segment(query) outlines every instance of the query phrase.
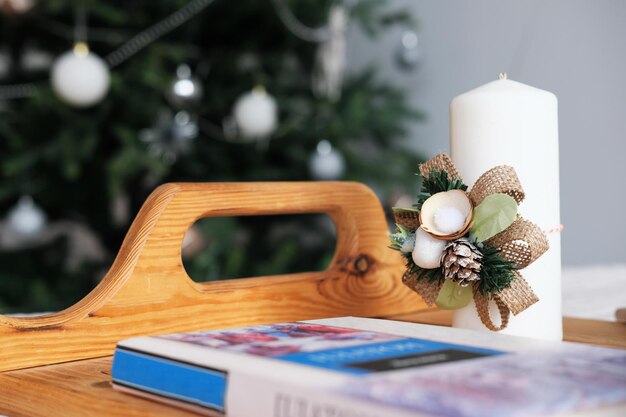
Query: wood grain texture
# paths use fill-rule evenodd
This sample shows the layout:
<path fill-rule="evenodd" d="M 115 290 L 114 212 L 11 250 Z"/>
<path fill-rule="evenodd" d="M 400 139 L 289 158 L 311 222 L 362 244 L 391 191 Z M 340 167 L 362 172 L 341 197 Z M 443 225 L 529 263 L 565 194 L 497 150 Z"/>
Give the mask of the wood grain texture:
<path fill-rule="evenodd" d="M 195 415 L 183 410 L 118 392 L 113 390 L 110 384 L 111 357 L 106 357 L 0 373 L 0 414 L 5 414 L 11 417 L 37 417 L 62 416 L 66 417 L 119 416 L 164 416 L 183 417 Z M 564 318 L 564 334 L 566 340 L 626 348 L 626 332 L 623 324 L 591 320 Z M 451 323 L 451 311 L 432 311 L 387 316 L 390 319 L 431 324 L 446 325 Z"/>
<path fill-rule="evenodd" d="M 567 341 L 605 346 L 626 349 L 626 325 L 616 322 L 611 322 L 599 320 L 591 320 L 575 318 L 564 319 L 563 324 L 564 337 Z"/>
<path fill-rule="evenodd" d="M 401 284 L 402 258 L 387 248 L 387 226 L 382 209 L 374 193 L 362 184 L 346 182 L 316 182 L 312 183 L 238 183 L 166 184 L 153 192 L 135 219 L 109 272 L 99 285 L 81 301 L 61 312 L 44 316 L 22 318 L 0 317 L 0 371 L 16 369 L 110 355 L 119 340 L 134 336 L 347 315 L 377 316 L 415 311 L 426 307 L 421 299 Z M 300 213 L 327 213 L 337 225 L 337 245 L 333 260 L 326 271 L 205 283 L 193 283 L 183 268 L 181 256 L 182 239 L 189 228 L 198 218 L 251 215 L 295 214 Z"/>
<path fill-rule="evenodd" d="M 111 357 L 106 357 L 9 372 L 0 373 L 0 414 L 5 414 L 10 417 L 61 416 L 65 417 L 96 416 L 123 417 L 128 416 L 197 416 L 197 414 L 174 408 L 113 390 L 110 377 Z"/>

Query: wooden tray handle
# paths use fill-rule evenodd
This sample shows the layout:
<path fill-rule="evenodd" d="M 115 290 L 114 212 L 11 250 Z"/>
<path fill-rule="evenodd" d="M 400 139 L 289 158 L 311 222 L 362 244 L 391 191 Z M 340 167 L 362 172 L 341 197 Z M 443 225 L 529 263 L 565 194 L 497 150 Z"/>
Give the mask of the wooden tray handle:
<path fill-rule="evenodd" d="M 399 256 L 387 248 L 387 225 L 379 202 L 373 192 L 362 184 L 346 182 L 286 183 L 179 183 L 163 185 L 152 193 L 136 217 L 109 272 L 96 288 L 76 304 L 60 312 L 43 316 L 19 318 L 0 315 L 0 370 L 110 354 L 116 342 L 123 338 L 146 334 L 186 331 L 208 328 L 344 315 L 363 315 L 370 316 L 405 313 L 423 308 L 424 304 L 401 284 L 402 263 Z M 299 213 L 328 213 L 337 226 L 337 243 L 334 257 L 326 271 L 201 283 L 195 283 L 188 276 L 182 264 L 182 241 L 187 230 L 198 218 L 253 215 L 292 214 Z M 33 344 L 38 339 L 52 352 L 39 352 L 29 357 L 18 350 L 22 344 Z"/>

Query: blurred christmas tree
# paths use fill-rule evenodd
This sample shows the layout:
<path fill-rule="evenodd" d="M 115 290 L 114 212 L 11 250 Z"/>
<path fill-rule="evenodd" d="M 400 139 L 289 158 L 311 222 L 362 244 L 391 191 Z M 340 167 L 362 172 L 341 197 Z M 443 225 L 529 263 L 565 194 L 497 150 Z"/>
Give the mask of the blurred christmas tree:
<path fill-rule="evenodd" d="M 0 0 L 0 219 L 0 311 L 62 309 L 86 294 L 102 275 L 116 253 L 131 220 L 148 194 L 159 184 L 172 181 L 257 181 L 346 179 L 367 182 L 385 198 L 402 193 L 396 186 L 416 165 L 418 157 L 402 148 L 407 122 L 421 116 L 408 106 L 404 91 L 377 80 L 374 69 L 344 75 L 346 25 L 356 24 L 373 37 L 392 25 L 414 26 L 413 17 L 403 11 L 389 11 L 379 0 L 341 2 L 312 0 L 284 1 L 165 0 L 139 1 Z M 255 276 L 276 268 L 294 271 L 318 269 L 332 251 L 332 230 L 311 217 L 285 239 L 273 228 L 293 224 L 286 216 L 270 223 L 260 218 L 240 218 L 200 224 L 193 231 L 198 253 L 185 264 L 192 276 L 205 281 L 224 276 Z M 245 250 L 245 242 L 256 241 L 254 250 Z M 320 239 L 301 239 L 310 232 Z"/>

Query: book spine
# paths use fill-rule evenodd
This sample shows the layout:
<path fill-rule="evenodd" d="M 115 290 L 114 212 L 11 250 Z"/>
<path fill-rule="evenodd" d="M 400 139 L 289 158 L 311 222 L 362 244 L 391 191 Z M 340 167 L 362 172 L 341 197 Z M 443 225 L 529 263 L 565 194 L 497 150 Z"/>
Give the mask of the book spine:
<path fill-rule="evenodd" d="M 112 380 L 115 388 L 145 396 L 151 396 L 156 399 L 170 401 L 175 401 L 183 405 L 199 407 L 215 413 L 224 413 L 225 392 L 228 384 L 228 373 L 224 370 L 193 364 L 123 347 L 118 347 L 114 354 L 112 369 Z"/>
<path fill-rule="evenodd" d="M 420 414 L 375 403 L 367 400 L 355 398 L 346 393 L 342 393 L 338 386 L 316 386 L 292 383 L 273 379 L 271 377 L 247 373 L 230 371 L 226 402 L 226 416 L 243 417 L 416 417 Z"/>

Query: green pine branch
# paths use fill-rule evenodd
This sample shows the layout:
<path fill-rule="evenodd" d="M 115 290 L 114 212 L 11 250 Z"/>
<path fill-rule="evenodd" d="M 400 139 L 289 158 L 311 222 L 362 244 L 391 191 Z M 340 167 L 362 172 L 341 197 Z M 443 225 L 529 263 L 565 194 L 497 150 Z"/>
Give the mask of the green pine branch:
<path fill-rule="evenodd" d="M 428 177 L 423 177 L 420 193 L 417 197 L 417 202 L 415 205 L 420 211 L 424 202 L 431 196 L 439 192 L 443 192 L 458 189 L 466 191 L 468 187 L 463 182 L 460 178 L 448 175 L 445 171 L 430 170 Z"/>
<path fill-rule="evenodd" d="M 483 295 L 488 295 L 492 296 L 500 292 L 504 289 L 509 287 L 511 283 L 516 277 L 514 272 L 518 267 L 500 256 L 500 249 L 488 247 L 484 247 L 480 250 L 483 253 L 482 266 L 480 273 L 479 290 Z"/>
<path fill-rule="evenodd" d="M 427 269 L 422 268 L 415 264 L 412 258 L 412 254 L 410 253 L 401 253 L 405 260 L 407 270 L 412 274 L 417 275 L 417 279 L 427 279 L 429 283 L 442 282 L 444 278 L 441 268 Z"/>

